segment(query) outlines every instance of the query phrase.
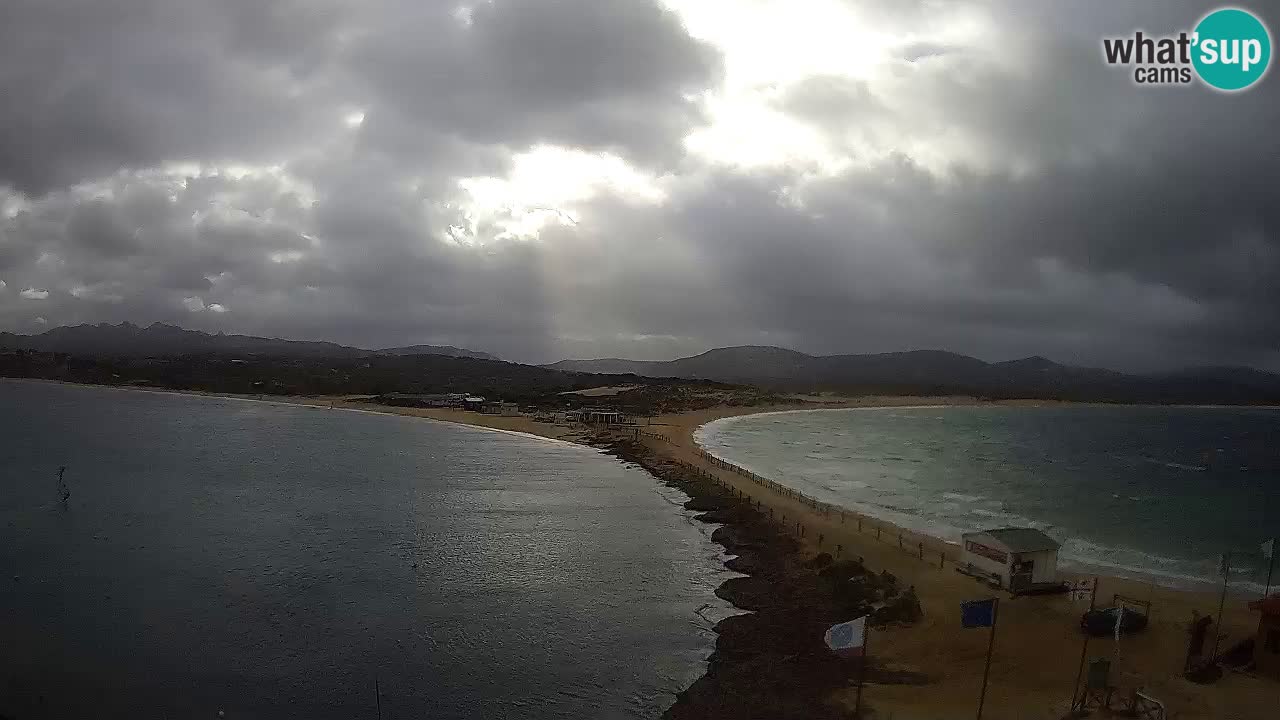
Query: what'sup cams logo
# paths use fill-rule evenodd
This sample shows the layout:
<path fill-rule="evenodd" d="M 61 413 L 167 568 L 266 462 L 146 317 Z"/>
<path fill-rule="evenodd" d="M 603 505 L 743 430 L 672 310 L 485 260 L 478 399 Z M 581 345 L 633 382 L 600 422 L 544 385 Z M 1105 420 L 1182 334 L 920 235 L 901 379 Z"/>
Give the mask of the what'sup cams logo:
<path fill-rule="evenodd" d="M 1193 31 L 1166 36 L 1150 36 L 1141 31 L 1125 37 L 1103 38 L 1102 45 L 1104 59 L 1108 65 L 1132 66 L 1134 83 L 1141 85 L 1190 84 L 1196 79 L 1217 90 L 1231 92 L 1244 90 L 1258 83 L 1266 73 L 1270 63 L 1272 44 L 1268 27 L 1257 17 L 1248 11 L 1236 8 L 1220 8 L 1204 16 L 1196 25 Z"/>

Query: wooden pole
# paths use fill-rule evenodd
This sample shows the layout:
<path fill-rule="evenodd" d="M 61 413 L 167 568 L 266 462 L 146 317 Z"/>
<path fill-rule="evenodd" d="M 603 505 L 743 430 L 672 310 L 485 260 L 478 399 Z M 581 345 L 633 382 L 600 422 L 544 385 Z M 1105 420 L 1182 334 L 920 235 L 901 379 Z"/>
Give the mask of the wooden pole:
<path fill-rule="evenodd" d="M 377 717 L 381 720 L 382 715 L 381 711 L 380 694 L 380 688 L 379 681 L 375 675 L 375 693 L 377 708 Z"/>
<path fill-rule="evenodd" d="M 1083 674 L 1087 658 L 1088 647 L 1090 636 L 1086 631 L 1082 646 L 1077 675 L 1073 686 L 1071 702 L 1071 712 L 1077 711 L 1077 700 L 1079 693 L 1079 687 Z"/>
<path fill-rule="evenodd" d="M 864 625 L 863 649 L 862 658 L 857 687 L 855 701 L 855 718 L 861 718 L 861 704 L 867 664 L 869 660 L 868 647 L 869 649 L 869 637 L 871 628 L 869 615 Z"/>
<path fill-rule="evenodd" d="M 1077 711 L 1077 698 L 1080 684 L 1084 671 L 1087 657 L 1087 653 L 1090 635 L 1087 631 L 1085 634 L 1077 674 L 1073 687 L 1071 701 L 1071 712 Z M 1098 586 L 1098 578 L 1095 576 L 1091 596 L 1090 608 L 1093 609 L 1095 605 Z"/>
<path fill-rule="evenodd" d="M 992 624 L 990 634 L 989 645 L 977 713 L 977 720 L 981 720 L 988 683 L 989 673 L 993 651 L 998 617 L 999 598 L 993 598 Z"/>
<path fill-rule="evenodd" d="M 1223 620 L 1230 568 L 1230 551 L 1226 551 L 1223 556 L 1223 584 L 1217 620 L 1217 626 L 1215 629 L 1215 639 L 1213 649 L 1211 656 L 1211 660 L 1216 660 L 1220 641 L 1222 636 Z"/>

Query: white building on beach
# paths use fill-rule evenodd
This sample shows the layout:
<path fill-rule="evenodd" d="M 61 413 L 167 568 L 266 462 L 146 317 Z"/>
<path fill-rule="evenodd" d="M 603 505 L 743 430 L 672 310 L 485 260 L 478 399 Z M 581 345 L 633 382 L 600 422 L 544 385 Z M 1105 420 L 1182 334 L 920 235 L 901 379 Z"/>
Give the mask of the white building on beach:
<path fill-rule="evenodd" d="M 1051 589 L 1061 585 L 1056 574 L 1059 543 L 1041 531 L 1030 528 L 1001 528 L 962 534 L 963 552 L 961 570 L 967 574 L 988 580 L 1015 593 Z"/>

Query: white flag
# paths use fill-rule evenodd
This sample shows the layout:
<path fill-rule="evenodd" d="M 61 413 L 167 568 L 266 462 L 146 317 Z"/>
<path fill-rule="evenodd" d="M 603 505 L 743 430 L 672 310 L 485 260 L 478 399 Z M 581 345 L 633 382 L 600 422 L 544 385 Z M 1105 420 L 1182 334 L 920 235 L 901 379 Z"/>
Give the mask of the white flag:
<path fill-rule="evenodd" d="M 1265 557 L 1269 559 L 1273 557 L 1275 542 L 1275 537 L 1261 544 L 1261 549 Z"/>
<path fill-rule="evenodd" d="M 867 616 L 864 616 L 851 621 L 834 625 L 825 632 L 824 639 L 829 648 L 838 654 L 844 656 L 862 656 L 865 647 L 866 627 Z"/>

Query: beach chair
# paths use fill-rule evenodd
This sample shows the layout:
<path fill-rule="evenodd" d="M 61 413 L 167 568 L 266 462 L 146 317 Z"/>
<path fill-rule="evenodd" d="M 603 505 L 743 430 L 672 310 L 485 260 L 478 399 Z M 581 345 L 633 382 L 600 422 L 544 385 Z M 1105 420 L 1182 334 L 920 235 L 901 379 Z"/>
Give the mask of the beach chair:
<path fill-rule="evenodd" d="M 1109 676 L 1111 661 L 1103 657 L 1090 662 L 1084 690 L 1073 709 L 1083 711 L 1094 709 L 1110 709 L 1112 698 L 1116 688 L 1111 685 Z"/>

